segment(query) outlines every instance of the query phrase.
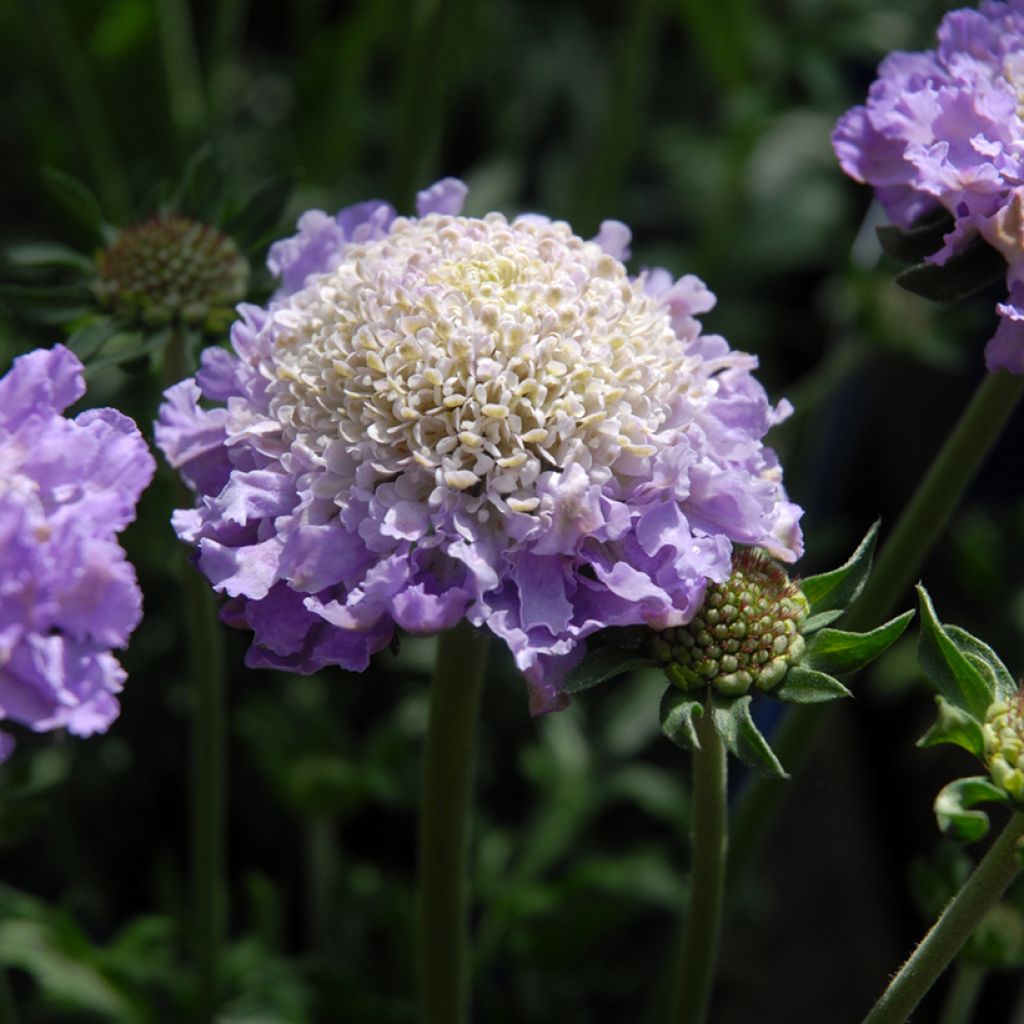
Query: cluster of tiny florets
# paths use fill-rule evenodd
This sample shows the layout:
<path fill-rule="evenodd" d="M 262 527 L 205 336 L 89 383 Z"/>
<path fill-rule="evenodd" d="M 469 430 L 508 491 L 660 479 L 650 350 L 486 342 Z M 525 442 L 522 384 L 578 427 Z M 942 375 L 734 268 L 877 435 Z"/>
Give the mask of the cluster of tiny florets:
<path fill-rule="evenodd" d="M 386 238 L 350 246 L 334 271 L 316 276 L 277 313 L 275 370 L 282 384 L 270 406 L 291 438 L 327 461 L 343 494 L 357 468 L 372 466 L 381 480 L 403 475 L 403 486 L 435 504 L 456 491 L 486 519 L 489 508 L 533 513 L 541 503 L 534 486 L 543 471 L 578 464 L 598 483 L 618 473 L 630 473 L 661 448 L 657 434 L 701 359 L 687 353 L 671 326 L 669 311 L 596 244 L 575 237 L 567 224 L 523 217 L 510 223 L 499 213 L 480 219 L 434 215 L 415 220 L 397 219 Z"/>
<path fill-rule="evenodd" d="M 659 632 L 651 641 L 651 650 L 673 682 L 685 691 L 710 686 L 729 696 L 744 694 L 753 686 L 768 692 L 781 682 L 790 664 L 799 658 L 806 646 L 799 628 L 808 611 L 808 603 L 801 590 L 774 561 L 750 549 L 742 549 L 734 558 L 732 575 L 724 582 L 709 584 L 701 611 L 686 625 Z"/>
<path fill-rule="evenodd" d="M 216 229 L 186 217 L 171 215 L 157 217 L 123 231 L 97 258 L 98 274 L 96 289 L 101 301 L 115 312 L 138 317 L 151 327 L 179 321 L 191 325 L 204 325 L 217 310 L 229 310 L 244 297 L 250 268 L 232 239 Z"/>
<path fill-rule="evenodd" d="M 1011 700 L 995 702 L 988 710 L 982 729 L 984 740 L 984 758 L 993 781 L 1018 802 L 1024 803 L 1024 690 Z"/>

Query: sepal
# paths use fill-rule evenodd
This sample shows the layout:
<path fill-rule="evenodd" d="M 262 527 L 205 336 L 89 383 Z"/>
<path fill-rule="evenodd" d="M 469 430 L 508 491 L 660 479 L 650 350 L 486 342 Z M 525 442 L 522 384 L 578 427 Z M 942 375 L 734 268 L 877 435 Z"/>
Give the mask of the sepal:
<path fill-rule="evenodd" d="M 563 686 L 564 693 L 575 694 L 630 671 L 641 668 L 656 666 L 658 662 L 636 650 L 622 649 L 611 647 L 601 647 L 587 652 L 582 661 L 570 671 Z"/>
<path fill-rule="evenodd" d="M 987 812 L 975 809 L 978 804 L 988 802 L 1009 804 L 1009 796 L 988 778 L 979 776 L 958 779 L 944 787 L 935 798 L 934 809 L 940 830 L 964 842 L 974 842 L 984 837 L 990 828 Z"/>
<path fill-rule="evenodd" d="M 751 694 L 731 698 L 712 692 L 710 710 L 713 725 L 728 751 L 749 767 L 767 776 L 781 779 L 789 777 L 765 738 L 754 723 L 750 712 Z"/>
<path fill-rule="evenodd" d="M 938 709 L 938 719 L 917 742 L 918 747 L 929 747 L 945 744 L 957 745 L 981 759 L 984 754 L 984 738 L 981 725 L 975 718 L 960 708 L 950 703 L 940 695 L 936 695 L 936 702 Z"/>
<path fill-rule="evenodd" d="M 920 263 L 898 274 L 895 280 L 900 287 L 933 302 L 950 303 L 966 299 L 1005 277 L 1008 265 L 1002 254 L 990 246 L 979 236 L 973 240 L 963 252 L 950 258 L 943 264 Z"/>
<path fill-rule="evenodd" d="M 830 675 L 801 664 L 790 668 L 780 684 L 770 693 L 773 697 L 791 703 L 803 704 L 820 703 L 839 698 L 852 696 L 849 690 L 840 682 Z"/>
<path fill-rule="evenodd" d="M 921 618 L 918 657 L 924 672 L 946 700 L 980 722 L 995 698 L 997 687 L 1002 688 L 1009 673 L 990 649 L 961 629 L 943 626 L 938 620 L 930 598 L 924 587 L 919 585 L 917 589 L 920 601 Z"/>
<path fill-rule="evenodd" d="M 889 224 L 876 227 L 876 235 L 883 251 L 890 257 L 898 262 L 906 264 L 918 264 L 941 248 L 946 234 L 953 230 L 954 224 L 952 216 L 941 206 L 917 219 L 910 228 L 905 229 Z"/>
<path fill-rule="evenodd" d="M 665 736 L 683 750 L 691 751 L 700 748 L 694 721 L 694 717 L 701 717 L 704 713 L 704 708 L 700 700 L 691 696 L 674 686 L 669 686 L 662 697 L 659 713 L 661 728 Z"/>
<path fill-rule="evenodd" d="M 829 675 L 837 675 L 857 671 L 879 656 L 901 636 L 915 613 L 911 610 L 866 633 L 857 633 L 825 628 L 815 633 L 809 642 L 801 664 Z"/>
<path fill-rule="evenodd" d="M 810 606 L 809 614 L 802 626 L 802 632 L 807 635 L 835 621 L 860 594 L 870 573 L 880 522 L 876 521 L 846 563 L 834 570 L 801 580 L 801 588 Z"/>

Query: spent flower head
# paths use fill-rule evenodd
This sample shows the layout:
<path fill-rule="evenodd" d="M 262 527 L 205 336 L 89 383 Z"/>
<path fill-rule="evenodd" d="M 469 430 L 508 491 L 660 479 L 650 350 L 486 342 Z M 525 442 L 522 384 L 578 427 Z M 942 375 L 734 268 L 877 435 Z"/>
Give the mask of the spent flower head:
<path fill-rule="evenodd" d="M 946 14 L 938 30 L 938 45 L 933 51 L 891 53 L 882 63 L 865 105 L 853 108 L 838 121 L 832 143 L 843 170 L 858 181 L 870 184 L 896 225 L 911 232 L 906 236 L 880 232 L 885 247 L 899 258 L 927 258 L 927 266 L 914 268 L 899 278 L 906 287 L 932 298 L 956 298 L 1005 276 L 1010 297 L 996 307 L 1002 322 L 985 350 L 988 369 L 1024 373 L 1024 72 L 1024 0 L 984 1 L 977 10 L 963 9 Z M 939 210 L 949 215 L 943 220 L 928 217 Z"/>
<path fill-rule="evenodd" d="M 230 335 L 234 352 L 207 350 L 198 376 L 169 389 L 157 429 L 160 447 L 198 494 L 198 507 L 177 512 L 174 525 L 217 590 L 229 596 L 225 620 L 255 631 L 249 664 L 309 672 L 328 663 L 359 670 L 400 628 L 421 635 L 447 629 L 464 617 L 505 641 L 531 685 L 531 705 L 536 712 L 563 706 L 562 678 L 582 656 L 584 638 L 611 625 L 683 626 L 699 609 L 706 585 L 729 577 L 733 544 L 758 545 L 789 561 L 800 553 L 799 509 L 786 499 L 777 462 L 761 438 L 789 409 L 771 407 L 752 373 L 756 360 L 703 333 L 694 315 L 710 310 L 715 299 L 695 276 L 673 281 L 666 271 L 627 272 L 629 230 L 609 220 L 591 242 L 542 215 L 463 217 L 464 184 L 449 178 L 418 195 L 417 217 L 398 217 L 386 202 L 365 202 L 332 216 L 314 210 L 301 217 L 297 236 L 272 245 L 268 262 L 281 284 L 268 307 L 243 306 Z"/>
<path fill-rule="evenodd" d="M 125 646 L 141 615 L 141 597 L 133 570 L 116 537 L 134 517 L 136 504 L 156 466 L 134 422 L 112 409 L 90 409 L 69 420 L 61 413 L 84 394 L 83 366 L 64 346 L 20 356 L 0 383 L 0 716 L 39 731 L 61 728 L 81 737 L 105 730 L 119 712 L 116 696 L 126 676 L 110 649 Z M 14 740 L 6 733 L 0 734 L 0 758 L 9 754 Z"/>

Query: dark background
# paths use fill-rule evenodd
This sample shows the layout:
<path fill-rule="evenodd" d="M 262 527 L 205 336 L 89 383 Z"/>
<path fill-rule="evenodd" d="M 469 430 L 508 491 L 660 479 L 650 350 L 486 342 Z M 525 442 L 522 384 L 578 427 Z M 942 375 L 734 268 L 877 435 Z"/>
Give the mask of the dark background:
<path fill-rule="evenodd" d="M 634 263 L 700 274 L 720 299 L 705 325 L 761 359 L 760 377 L 773 397 L 789 396 L 798 413 L 774 435 L 792 498 L 806 508 L 804 575 L 839 564 L 878 515 L 890 526 L 981 377 L 998 291 L 951 311 L 898 291 L 871 228 L 882 219 L 868 191 L 841 176 L 827 138 L 837 115 L 861 99 L 886 51 L 927 47 L 946 5 L 925 0 L 738 0 L 572 4 L 462 0 L 385 3 L 145 0 L 0 0 L 0 222 L 6 246 L 49 239 L 91 250 L 89 236 L 46 191 L 44 166 L 75 174 L 95 192 L 111 224 L 142 220 L 201 145 L 210 142 L 228 194 L 243 197 L 269 176 L 295 171 L 281 234 L 301 211 L 381 197 L 409 211 L 414 191 L 449 173 L 471 185 L 468 212 L 538 210 L 567 220 L 586 238 L 609 216 L 634 228 Z M 431 642 L 411 640 L 360 677 L 336 672 L 303 679 L 243 669 L 244 636 L 228 636 L 231 943 L 223 1023 L 411 1021 L 410 934 L 416 798 Z M 640 676 L 591 692 L 562 713 L 533 721 L 506 653 L 495 648 L 483 709 L 475 854 L 476 1019 L 488 1022 L 627 1022 L 657 1015 L 687 874 L 688 761 L 657 733 L 658 678 Z M 172 481 L 164 474 L 147 494 L 124 541 L 139 570 L 148 613 L 122 660 L 130 673 L 120 718 L 108 735 L 85 742 L 24 735 L 0 781 L 0 951 L 23 1022 L 188 1020 L 188 691 L 181 602 L 182 555 L 167 524 Z M 783 814 L 732 902 L 713 1017 L 715 1023 L 859 1021 L 926 925 L 910 884 L 941 851 L 930 802 L 947 780 L 976 772 L 965 756 L 913 747 L 932 715 L 910 637 L 853 684 L 857 699 L 837 709 L 819 747 L 791 781 Z M 1015 418 L 923 572 L 941 615 L 990 641 L 1015 673 L 1024 662 L 1024 513 L 1019 484 L 1022 419 Z M 147 365 L 95 374 L 87 402 L 120 406 L 149 430 L 159 398 L 159 372 Z M 64 337 L 61 327 L 0 304 L 0 360 Z M 1024 1020 L 1018 973 L 997 970 L 988 977 L 976 1021 Z M 944 992 L 939 988 L 914 1020 L 939 1021 Z"/>

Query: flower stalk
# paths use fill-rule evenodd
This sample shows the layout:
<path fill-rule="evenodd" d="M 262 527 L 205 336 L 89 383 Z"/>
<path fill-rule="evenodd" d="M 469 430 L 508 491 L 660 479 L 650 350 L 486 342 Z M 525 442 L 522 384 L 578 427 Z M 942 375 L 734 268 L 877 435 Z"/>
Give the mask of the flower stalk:
<path fill-rule="evenodd" d="M 188 670 L 192 685 L 191 778 L 192 942 L 196 976 L 196 1021 L 213 1021 L 219 1000 L 222 950 L 227 912 L 226 885 L 226 714 L 225 661 L 216 600 L 197 569 L 189 565 L 183 567 L 182 585 L 188 653 Z M 191 372 L 186 332 L 175 327 L 166 351 L 164 374 L 169 384 Z M 180 484 L 179 500 L 187 503 L 191 497 Z"/>
<path fill-rule="evenodd" d="M 1016 850 L 1024 833 L 1024 812 L 1016 812 L 965 885 L 947 906 L 935 924 L 918 946 L 864 1020 L 862 1024 L 903 1024 L 964 944 L 989 909 L 996 904 L 1021 869 Z"/>
<path fill-rule="evenodd" d="M 469 1017 L 469 946 L 467 937 L 470 816 L 477 722 L 488 648 L 486 639 L 462 619 L 458 626 L 440 635 L 431 690 L 420 811 L 416 954 L 419 1024 L 467 1024 Z"/>
<path fill-rule="evenodd" d="M 691 900 L 675 973 L 669 1018 L 670 1024 L 702 1024 L 707 1018 L 717 959 L 725 890 L 725 875 L 728 833 L 726 748 L 714 725 L 710 705 L 695 724 L 700 745 L 693 753 L 693 855 L 690 886 Z"/>

